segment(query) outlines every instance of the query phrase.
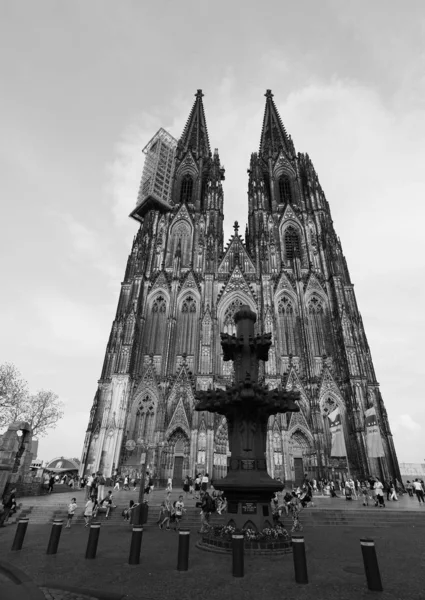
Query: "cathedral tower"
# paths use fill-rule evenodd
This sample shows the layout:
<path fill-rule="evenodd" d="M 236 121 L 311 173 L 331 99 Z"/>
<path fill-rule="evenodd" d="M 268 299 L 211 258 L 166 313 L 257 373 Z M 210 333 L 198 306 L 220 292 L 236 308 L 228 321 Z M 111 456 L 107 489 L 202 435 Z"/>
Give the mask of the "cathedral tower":
<path fill-rule="evenodd" d="M 400 477 L 392 436 L 344 255 L 333 225 L 330 210 L 309 155 L 297 153 L 279 115 L 271 93 L 268 89 L 259 151 L 251 155 L 248 173 L 248 223 L 244 241 L 237 225 L 225 248 L 223 241 L 223 170 L 217 149 L 211 152 L 201 90 L 198 91 L 186 125 L 178 142 L 162 128 L 145 148 L 146 159 L 137 204 L 131 215 L 140 224 L 129 257 L 86 435 L 81 472 L 103 471 L 107 476 L 119 473 L 139 474 L 144 461 L 159 481 L 172 476 L 178 484 L 187 473 L 208 472 L 214 480 L 226 475 L 229 451 L 226 420 L 218 415 L 194 411 L 194 390 L 225 387 L 232 380 L 232 366 L 223 361 L 219 333 L 235 333 L 234 314 L 243 303 L 257 313 L 257 332 L 272 332 L 273 344 L 261 375 L 270 388 L 281 386 L 301 391 L 300 412 L 271 418 L 268 427 L 267 462 L 270 475 L 298 484 L 305 475 L 341 479 L 348 474 Z M 373 407 L 382 444 L 381 458 L 367 449 L 365 412 Z M 329 416 L 340 414 L 343 451 L 335 457 Z"/>

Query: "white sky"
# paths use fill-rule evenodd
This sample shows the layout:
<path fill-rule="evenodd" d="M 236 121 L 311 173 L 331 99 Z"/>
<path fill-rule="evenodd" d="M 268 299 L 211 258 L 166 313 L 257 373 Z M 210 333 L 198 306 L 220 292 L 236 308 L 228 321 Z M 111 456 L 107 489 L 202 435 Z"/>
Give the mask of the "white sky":
<path fill-rule="evenodd" d="M 54 432 L 40 442 L 39 457 L 46 460 L 59 455 L 79 457 L 131 243 L 138 225 L 126 217 L 135 204 L 143 163 L 141 150 L 161 125 L 178 139 L 191 108 L 196 90 L 202 87 L 211 148 L 217 147 L 226 169 L 225 196 L 226 236 L 237 218 L 244 232 L 247 213 L 247 169 L 251 152 L 258 150 L 267 87 L 273 90 L 276 104 L 297 151 L 308 152 L 319 174 L 348 263 L 401 462 L 425 461 L 425 412 L 422 388 L 424 315 L 425 67 L 425 5 L 421 0 L 358 2 L 263 0 L 215 1 L 205 0 L 109 1 L 3 0 L 0 9 L 0 168 L 2 219 L 0 256 L 2 280 L 0 362 L 13 361 L 28 381 L 31 389 L 52 388 L 66 403 L 66 416 Z"/>

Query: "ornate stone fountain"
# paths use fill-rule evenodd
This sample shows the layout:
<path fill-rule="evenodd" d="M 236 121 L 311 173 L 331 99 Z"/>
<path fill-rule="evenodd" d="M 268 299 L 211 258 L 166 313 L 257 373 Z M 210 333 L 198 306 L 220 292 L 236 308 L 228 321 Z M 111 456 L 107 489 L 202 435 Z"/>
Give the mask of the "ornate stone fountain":
<path fill-rule="evenodd" d="M 267 473 L 266 454 L 267 422 L 270 416 L 279 413 L 300 411 L 295 401 L 299 399 L 299 392 L 290 392 L 282 390 L 269 390 L 258 382 L 259 360 L 267 361 L 271 342 L 271 334 L 254 335 L 255 313 L 247 306 L 242 306 L 235 315 L 236 335 L 220 334 L 224 361 L 232 360 L 234 364 L 235 384 L 223 389 L 196 392 L 197 404 L 195 410 L 217 413 L 225 416 L 228 424 L 229 446 L 231 452 L 230 469 L 226 477 L 213 483 L 216 488 L 223 491 L 228 503 L 228 522 L 238 528 L 251 528 L 258 531 L 273 525 L 270 505 L 273 494 L 283 488 L 282 484 L 272 479 Z"/>

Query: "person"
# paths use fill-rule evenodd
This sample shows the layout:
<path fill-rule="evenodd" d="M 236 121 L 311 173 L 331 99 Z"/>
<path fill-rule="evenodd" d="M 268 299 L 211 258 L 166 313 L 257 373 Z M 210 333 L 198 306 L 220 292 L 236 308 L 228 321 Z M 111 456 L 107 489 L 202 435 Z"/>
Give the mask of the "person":
<path fill-rule="evenodd" d="M 123 510 L 122 513 L 123 519 L 129 521 L 131 516 L 131 513 L 135 506 L 137 506 L 133 500 L 130 500 L 129 502 L 129 506 L 128 508 Z"/>
<path fill-rule="evenodd" d="M 331 498 L 337 497 L 338 499 L 339 497 L 336 493 L 335 488 L 335 484 L 333 480 L 330 483 L 330 494 Z"/>
<path fill-rule="evenodd" d="M 183 495 L 180 495 L 178 500 L 174 502 L 174 522 L 175 524 L 174 531 L 177 531 L 179 528 L 179 524 L 182 518 L 185 511 L 183 499 Z"/>
<path fill-rule="evenodd" d="M 120 488 L 120 480 L 118 474 L 115 479 L 114 491 L 116 488 L 119 492 Z"/>
<path fill-rule="evenodd" d="M 410 497 L 413 497 L 413 486 L 409 479 L 406 483 L 406 488 L 407 492 Z"/>
<path fill-rule="evenodd" d="M 94 513 L 95 509 L 95 500 L 91 496 L 87 502 L 86 502 L 84 514 L 85 523 L 85 527 L 89 527 L 90 521 Z"/>
<path fill-rule="evenodd" d="M 279 501 L 276 491 L 271 501 L 271 507 L 273 523 L 274 525 L 278 523 L 280 515 L 279 512 Z M 218 509 L 217 512 L 219 512 Z"/>
<path fill-rule="evenodd" d="M 362 480 L 360 489 L 363 501 L 362 502 L 363 506 L 367 506 L 369 505 L 368 501 L 369 497 L 369 491 L 368 487 L 367 482 L 363 481 Z"/>
<path fill-rule="evenodd" d="M 131 484 L 133 488 L 133 491 L 136 491 L 136 478 L 133 476 L 131 479 Z"/>
<path fill-rule="evenodd" d="M 67 524 L 66 524 L 65 528 L 70 528 L 71 526 L 71 522 L 74 516 L 75 512 L 77 508 L 76 498 L 72 498 L 70 503 L 68 506 Z"/>
<path fill-rule="evenodd" d="M 148 478 L 148 483 L 150 490 L 150 492 L 153 492 L 154 488 L 154 483 L 153 474 L 151 473 Z"/>
<path fill-rule="evenodd" d="M 194 489 L 194 484 L 193 479 L 192 477 L 188 477 L 189 483 L 189 491 L 191 495 L 193 495 Z"/>
<path fill-rule="evenodd" d="M 200 512 L 201 520 L 201 528 L 199 533 L 204 533 L 208 528 L 211 513 L 215 511 L 215 504 L 212 498 L 206 490 L 203 496 L 201 507 L 201 514 Z"/>
<path fill-rule="evenodd" d="M 172 479 L 170 476 L 167 481 L 167 486 L 166 490 L 170 492 L 172 491 Z"/>
<path fill-rule="evenodd" d="M 95 474 L 93 474 L 88 477 L 88 478 L 86 486 L 86 500 L 88 500 L 91 496 L 91 489 Z"/>
<path fill-rule="evenodd" d="M 5 522 L 6 524 L 8 518 L 14 507 L 16 507 L 16 488 L 12 488 L 11 491 L 6 493 L 3 497 L 3 511 L 0 517 L 0 527 L 6 527 Z"/>
<path fill-rule="evenodd" d="M 351 501 L 352 499 L 352 489 L 349 481 L 347 479 L 345 486 L 345 496 L 347 501 Z"/>
<path fill-rule="evenodd" d="M 220 515 L 224 512 L 226 512 L 228 507 L 227 500 L 222 494 L 218 499 L 217 513 Z"/>
<path fill-rule="evenodd" d="M 390 482 L 390 486 L 389 493 L 390 491 L 390 496 L 389 500 L 398 501 L 398 498 L 396 492 L 396 487 L 394 481 L 391 480 Z"/>
<path fill-rule="evenodd" d="M 197 474 L 195 478 L 195 485 L 194 489 L 195 495 L 195 499 L 199 500 L 199 496 L 201 487 L 200 488 L 201 480 L 201 479 L 199 475 Z"/>
<path fill-rule="evenodd" d="M 384 498 L 383 485 L 377 477 L 376 480 L 374 484 L 374 488 L 376 500 L 375 503 L 375 507 L 379 506 L 380 507 L 385 507 Z"/>
<path fill-rule="evenodd" d="M 185 494 L 185 498 L 187 499 L 188 494 L 190 490 L 190 487 L 189 478 L 190 477 L 186 476 L 183 483 L 183 490 Z"/>
<path fill-rule="evenodd" d="M 172 514 L 171 492 L 167 491 L 164 501 L 163 512 L 164 517 L 162 521 L 159 525 L 159 529 L 163 529 L 165 524 L 165 530 L 170 530 L 170 521 Z"/>
<path fill-rule="evenodd" d="M 292 497 L 290 503 L 290 509 L 292 513 L 293 523 L 291 530 L 291 532 L 302 531 L 303 529 L 299 516 L 302 509 L 301 503 L 296 493 L 297 492 L 292 492 Z"/>
<path fill-rule="evenodd" d="M 113 491 L 109 490 L 107 496 L 102 500 L 102 504 L 105 508 L 106 506 L 106 511 L 105 518 L 108 519 L 109 517 L 110 511 L 117 506 L 113 504 L 113 499 L 112 492 Z"/>
<path fill-rule="evenodd" d="M 104 488 L 106 483 L 105 477 L 104 477 L 103 473 L 99 473 L 98 476 L 97 498 L 98 502 L 100 502 L 104 497 L 105 492 Z"/>
<path fill-rule="evenodd" d="M 205 473 L 201 481 L 201 490 L 202 492 L 206 492 L 208 488 L 209 477 L 208 473 Z"/>
<path fill-rule="evenodd" d="M 55 483 L 55 478 L 53 474 L 52 474 L 49 479 L 49 482 L 48 493 L 52 493 L 53 491 L 53 487 Z"/>
<path fill-rule="evenodd" d="M 123 490 L 124 491 L 129 491 L 129 479 L 128 475 L 125 475 L 124 479 Z"/>
<path fill-rule="evenodd" d="M 419 504 L 424 503 L 424 491 L 421 483 L 417 477 L 413 483 L 413 487 L 418 500 Z"/>

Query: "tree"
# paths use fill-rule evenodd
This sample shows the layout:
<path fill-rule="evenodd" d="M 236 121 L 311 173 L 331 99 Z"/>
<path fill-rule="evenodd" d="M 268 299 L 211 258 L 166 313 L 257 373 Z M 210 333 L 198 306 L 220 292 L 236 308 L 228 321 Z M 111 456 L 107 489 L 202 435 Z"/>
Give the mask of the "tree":
<path fill-rule="evenodd" d="M 27 382 L 22 378 L 21 374 L 13 364 L 9 363 L 0 364 L 0 428 L 16 419 L 13 418 L 16 408 L 21 406 L 26 400 L 29 394 Z"/>
<path fill-rule="evenodd" d="M 29 423 L 32 429 L 32 433 L 34 437 L 40 437 L 46 435 L 48 431 L 54 428 L 59 420 L 63 417 L 63 404 L 52 390 L 40 390 L 34 395 L 30 395 L 28 391 L 27 382 L 23 380 L 20 373 L 13 364 L 6 363 L 0 366 L 0 428 L 12 422 L 19 421 L 24 421 Z"/>

